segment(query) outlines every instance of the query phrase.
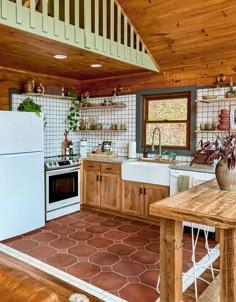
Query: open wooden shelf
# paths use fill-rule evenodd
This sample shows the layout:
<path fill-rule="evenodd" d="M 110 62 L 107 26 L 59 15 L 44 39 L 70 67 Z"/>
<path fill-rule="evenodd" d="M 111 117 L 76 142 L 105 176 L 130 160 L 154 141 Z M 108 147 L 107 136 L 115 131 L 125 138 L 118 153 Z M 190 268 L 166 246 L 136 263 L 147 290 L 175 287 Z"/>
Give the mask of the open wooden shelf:
<path fill-rule="evenodd" d="M 78 129 L 75 131 L 80 132 L 126 132 L 127 130 L 128 129 L 124 130 L 116 130 L 108 129 L 94 130 L 88 130 L 90 129 L 86 130 L 80 130 Z"/>
<path fill-rule="evenodd" d="M 196 102 L 210 103 L 219 102 L 232 101 L 236 101 L 236 97 L 232 98 L 224 98 L 208 99 L 198 99 L 194 101 Z"/>
<path fill-rule="evenodd" d="M 47 98 L 51 98 L 64 99 L 71 99 L 71 97 L 58 95 L 43 94 L 39 93 L 22 93 L 22 95 L 29 96 L 34 96 Z"/>
<path fill-rule="evenodd" d="M 93 106 L 79 107 L 80 110 L 84 110 L 99 109 L 104 109 L 119 108 L 125 108 L 128 106 L 125 104 L 121 105 L 108 105 L 110 106 L 103 105 Z"/>
<path fill-rule="evenodd" d="M 221 133 L 228 132 L 232 133 L 233 131 L 235 134 L 236 130 L 236 129 L 230 129 L 226 130 L 195 130 L 196 133 Z"/>

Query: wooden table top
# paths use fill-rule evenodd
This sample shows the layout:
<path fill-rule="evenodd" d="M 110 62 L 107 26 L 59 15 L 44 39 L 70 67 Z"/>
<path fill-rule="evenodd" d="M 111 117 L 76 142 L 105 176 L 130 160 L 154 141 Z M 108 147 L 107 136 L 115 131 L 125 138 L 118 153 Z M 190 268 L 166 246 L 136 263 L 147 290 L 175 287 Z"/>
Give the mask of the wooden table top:
<path fill-rule="evenodd" d="M 156 202 L 150 205 L 150 214 L 154 216 L 176 220 L 181 221 L 189 221 L 213 226 L 225 229 L 236 228 L 236 192 L 232 192 L 220 190 L 216 180 L 214 179 L 192 188 L 187 191 L 176 194 L 172 196 Z"/>

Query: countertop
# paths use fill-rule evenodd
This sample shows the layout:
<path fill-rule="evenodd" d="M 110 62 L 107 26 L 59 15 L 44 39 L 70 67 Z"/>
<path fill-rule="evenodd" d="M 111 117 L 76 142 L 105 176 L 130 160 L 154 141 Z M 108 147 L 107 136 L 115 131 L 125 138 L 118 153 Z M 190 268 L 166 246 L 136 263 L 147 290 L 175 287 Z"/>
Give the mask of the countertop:
<path fill-rule="evenodd" d="M 188 190 L 156 202 L 150 205 L 150 214 L 154 216 L 183 221 L 189 221 L 197 223 L 204 224 L 221 228 L 236 228 L 236 192 L 220 190 L 216 180 L 214 179 L 192 188 Z"/>
<path fill-rule="evenodd" d="M 89 157 L 80 158 L 80 160 L 96 161 L 100 162 L 111 163 L 122 163 L 120 164 L 128 162 L 136 161 L 136 159 L 131 159 L 127 157 L 112 157 L 108 158 L 102 157 L 91 157 L 87 156 Z"/>
<path fill-rule="evenodd" d="M 191 166 L 190 167 L 190 162 L 176 162 L 176 164 L 170 166 L 170 169 L 183 170 L 196 172 L 211 173 L 215 174 L 215 166 L 213 165 L 199 164 L 195 164 L 195 163 Z"/>

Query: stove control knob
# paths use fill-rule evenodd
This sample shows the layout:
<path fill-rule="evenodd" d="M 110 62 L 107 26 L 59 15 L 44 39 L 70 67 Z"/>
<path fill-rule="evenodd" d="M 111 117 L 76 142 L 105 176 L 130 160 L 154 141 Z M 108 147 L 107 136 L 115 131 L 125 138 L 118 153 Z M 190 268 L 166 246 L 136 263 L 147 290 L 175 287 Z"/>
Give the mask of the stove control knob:
<path fill-rule="evenodd" d="M 57 163 L 55 162 L 54 161 L 53 166 L 57 166 Z"/>
<path fill-rule="evenodd" d="M 73 163 L 77 162 L 73 159 L 72 162 Z"/>
<path fill-rule="evenodd" d="M 52 163 L 48 163 L 48 167 L 52 167 Z"/>

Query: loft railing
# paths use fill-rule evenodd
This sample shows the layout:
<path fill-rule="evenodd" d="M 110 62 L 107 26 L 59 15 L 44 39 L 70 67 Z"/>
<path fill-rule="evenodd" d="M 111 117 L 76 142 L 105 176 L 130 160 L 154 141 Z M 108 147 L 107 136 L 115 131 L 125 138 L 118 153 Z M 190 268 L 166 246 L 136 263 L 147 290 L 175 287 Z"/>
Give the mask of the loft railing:
<path fill-rule="evenodd" d="M 158 71 L 157 66 L 149 55 L 142 40 L 123 12 L 121 8 L 115 0 L 14 0 L 0 0 L 0 24 L 11 26 L 26 31 L 75 46 L 129 63 L 135 65 L 151 70 Z"/>

